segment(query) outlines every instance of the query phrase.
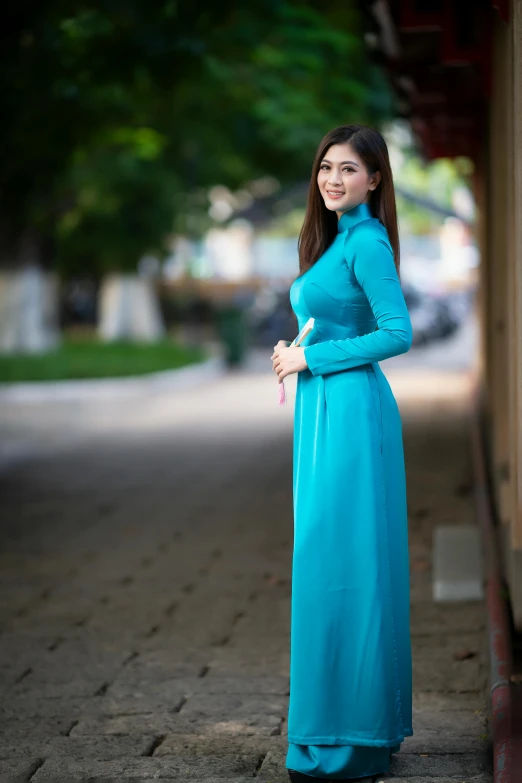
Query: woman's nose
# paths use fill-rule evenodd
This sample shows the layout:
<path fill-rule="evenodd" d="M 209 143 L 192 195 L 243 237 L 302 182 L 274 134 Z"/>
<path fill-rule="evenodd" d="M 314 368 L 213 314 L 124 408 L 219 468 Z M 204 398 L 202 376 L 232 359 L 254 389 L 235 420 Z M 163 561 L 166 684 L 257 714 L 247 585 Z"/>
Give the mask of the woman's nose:
<path fill-rule="evenodd" d="M 339 184 L 341 181 L 341 176 L 332 172 L 328 180 L 328 184 L 335 185 L 335 184 Z"/>

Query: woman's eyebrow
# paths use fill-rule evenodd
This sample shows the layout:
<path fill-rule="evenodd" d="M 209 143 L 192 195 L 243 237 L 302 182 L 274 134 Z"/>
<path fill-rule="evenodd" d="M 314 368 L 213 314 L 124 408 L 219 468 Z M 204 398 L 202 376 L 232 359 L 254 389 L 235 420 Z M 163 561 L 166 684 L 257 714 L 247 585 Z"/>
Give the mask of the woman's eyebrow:
<path fill-rule="evenodd" d="M 357 166 L 359 165 L 356 162 L 352 161 L 344 161 L 339 165 L 349 164 L 347 163 Z M 332 162 L 327 159 L 323 159 L 322 162 L 330 163 Z"/>

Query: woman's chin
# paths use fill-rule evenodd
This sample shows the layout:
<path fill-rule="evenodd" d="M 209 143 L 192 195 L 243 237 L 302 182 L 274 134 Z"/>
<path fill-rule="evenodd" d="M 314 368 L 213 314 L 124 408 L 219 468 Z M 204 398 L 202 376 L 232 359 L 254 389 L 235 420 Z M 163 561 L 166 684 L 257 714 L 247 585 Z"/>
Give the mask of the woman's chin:
<path fill-rule="evenodd" d="M 336 202 L 329 199 L 324 202 L 327 209 L 333 212 L 341 211 L 344 209 L 342 205 Z"/>

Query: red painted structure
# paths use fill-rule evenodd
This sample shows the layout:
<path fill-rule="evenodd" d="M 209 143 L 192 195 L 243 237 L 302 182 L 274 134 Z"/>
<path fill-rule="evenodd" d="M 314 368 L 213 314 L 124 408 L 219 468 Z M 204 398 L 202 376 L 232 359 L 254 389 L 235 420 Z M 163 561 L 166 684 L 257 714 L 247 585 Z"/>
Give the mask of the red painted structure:
<path fill-rule="evenodd" d="M 513 681 L 513 662 L 508 611 L 505 598 L 505 587 L 501 578 L 497 540 L 495 533 L 494 516 L 488 484 L 484 446 L 479 416 L 479 384 L 477 379 L 473 390 L 474 398 L 471 419 L 471 433 L 478 519 L 482 529 L 486 567 L 485 574 L 490 646 L 491 733 L 493 744 L 494 783 L 515 783 L 522 780 L 522 685 Z"/>
<path fill-rule="evenodd" d="M 505 22 L 509 20 L 509 0 L 378 0 L 362 4 L 369 23 L 384 41 L 395 40 L 398 45 L 396 49 L 384 43 L 379 49 L 379 59 L 388 71 L 391 82 L 399 99 L 399 113 L 409 120 L 426 159 L 430 160 L 442 157 L 468 156 L 475 159 L 484 144 L 492 80 L 492 16 L 497 13 Z"/>

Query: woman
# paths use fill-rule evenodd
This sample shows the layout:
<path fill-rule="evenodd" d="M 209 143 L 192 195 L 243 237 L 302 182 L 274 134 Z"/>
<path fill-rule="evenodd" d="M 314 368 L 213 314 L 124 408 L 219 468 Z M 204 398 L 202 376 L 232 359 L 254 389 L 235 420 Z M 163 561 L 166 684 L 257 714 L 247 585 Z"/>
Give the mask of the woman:
<path fill-rule="evenodd" d="M 316 324 L 300 348 L 279 340 L 271 359 L 280 383 L 290 373 L 298 372 L 294 419 L 294 525 L 287 767 L 291 781 L 346 780 L 375 777 L 388 771 L 391 753 L 398 751 L 405 736 L 412 735 L 411 649 L 409 619 L 409 572 L 406 488 L 401 419 L 395 398 L 378 362 L 409 350 L 412 339 L 411 323 L 399 281 L 399 245 L 394 188 L 386 142 L 375 129 L 359 125 L 345 125 L 330 131 L 320 143 L 314 162 L 306 215 L 299 239 L 300 274 L 291 286 L 290 299 L 300 329 L 312 315 Z"/>

